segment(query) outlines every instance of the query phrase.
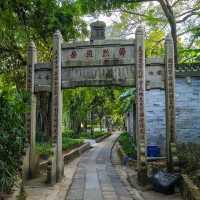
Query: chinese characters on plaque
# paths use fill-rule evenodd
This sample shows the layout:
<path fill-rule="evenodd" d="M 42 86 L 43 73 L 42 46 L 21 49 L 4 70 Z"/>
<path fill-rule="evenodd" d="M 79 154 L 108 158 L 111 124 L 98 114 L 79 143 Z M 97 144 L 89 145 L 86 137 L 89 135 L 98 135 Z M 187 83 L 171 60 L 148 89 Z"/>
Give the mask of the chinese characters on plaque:
<path fill-rule="evenodd" d="M 112 50 L 107 48 L 103 48 L 102 51 L 101 56 L 102 58 L 106 58 L 111 57 L 112 53 Z M 85 49 L 84 52 L 85 50 L 84 54 L 85 58 L 90 58 L 94 57 L 95 53 L 95 50 L 91 49 Z M 124 57 L 126 56 L 126 48 L 124 47 L 120 47 L 122 48 L 119 48 L 118 52 L 118 56 L 123 58 Z M 71 50 L 70 54 L 70 58 L 72 59 L 76 59 L 78 56 L 78 50 Z"/>
<path fill-rule="evenodd" d="M 167 78 L 167 87 L 168 101 L 168 105 L 167 103 L 168 109 L 167 107 L 168 111 L 168 120 L 170 120 L 169 123 L 169 130 L 171 134 L 171 136 L 175 135 L 175 130 L 174 123 L 173 123 L 175 119 L 174 120 L 175 114 L 174 116 L 175 111 L 175 107 L 174 104 L 175 100 L 174 87 L 175 87 L 174 85 L 173 68 L 173 60 L 174 59 L 170 58 L 168 60 Z"/>
<path fill-rule="evenodd" d="M 53 87 L 54 87 L 52 91 L 53 91 L 52 98 L 53 98 L 54 106 L 53 104 L 54 111 L 53 109 L 54 115 L 54 116 L 58 116 L 58 97 L 57 99 L 58 95 L 59 88 L 59 84 L 58 80 L 59 82 L 58 65 L 58 54 L 56 50 L 54 56 L 54 65 L 55 67 L 53 73 L 53 80 L 54 82 Z M 53 129 L 54 137 L 53 136 L 54 141 L 56 141 L 56 137 L 58 133 L 58 121 L 57 117 L 54 117 L 53 125 Z"/>
<path fill-rule="evenodd" d="M 137 80 L 138 94 L 137 98 L 138 114 L 138 130 L 140 134 L 139 135 L 143 138 L 145 135 L 145 128 L 144 111 L 144 89 L 145 91 L 144 84 L 144 77 L 143 60 L 143 51 L 141 45 L 139 48 L 138 57 L 139 55 L 137 74 Z"/>
<path fill-rule="evenodd" d="M 112 65 L 123 65 L 121 64 L 127 65 L 131 65 L 135 63 L 134 56 L 134 44 L 125 46 L 127 45 L 121 46 L 122 45 L 115 46 L 117 45 L 99 46 L 90 47 L 86 46 L 77 48 L 71 48 L 73 47 L 67 48 L 63 48 L 62 51 L 62 67 L 71 67 L 76 66 L 74 67 L 81 66 L 94 66 L 107 65 L 105 66 Z"/>

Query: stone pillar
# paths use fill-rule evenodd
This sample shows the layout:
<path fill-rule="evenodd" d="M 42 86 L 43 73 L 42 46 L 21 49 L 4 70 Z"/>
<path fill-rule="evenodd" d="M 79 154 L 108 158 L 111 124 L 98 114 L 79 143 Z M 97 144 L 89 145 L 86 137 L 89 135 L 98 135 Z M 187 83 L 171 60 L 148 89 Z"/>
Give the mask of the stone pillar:
<path fill-rule="evenodd" d="M 175 102 L 175 75 L 174 54 L 174 47 L 172 37 L 168 35 L 165 40 L 165 81 L 166 95 L 165 99 L 166 105 L 166 145 L 168 164 L 168 169 L 172 169 L 174 164 L 178 161 L 176 155 L 173 154 L 176 154 L 176 123 Z"/>
<path fill-rule="evenodd" d="M 144 108 L 145 98 L 145 57 L 144 36 L 144 28 L 140 25 L 136 30 L 135 42 L 136 48 L 135 46 L 136 64 L 136 126 L 137 138 L 136 136 L 137 142 L 137 157 L 138 175 L 138 179 L 140 183 L 145 184 L 146 178 L 146 145 L 145 124 L 145 112 Z"/>
<path fill-rule="evenodd" d="M 52 129 L 51 127 L 52 135 L 52 139 L 54 150 L 54 157 L 52 161 L 52 183 L 54 183 L 58 181 L 62 178 L 63 174 L 64 164 L 63 166 L 62 147 L 62 132 L 61 128 L 62 124 L 62 100 L 61 79 L 61 49 L 62 37 L 61 32 L 57 31 L 54 33 L 53 40 L 53 59 L 52 80 L 52 118 L 51 116 L 52 124 Z"/>
<path fill-rule="evenodd" d="M 30 94 L 30 106 L 31 104 L 30 110 L 26 115 L 26 130 L 28 138 L 29 145 L 28 148 L 28 152 L 26 153 L 30 154 L 26 156 L 28 156 L 28 178 L 31 178 L 35 176 L 37 166 L 36 151 L 35 147 L 36 143 L 36 97 L 34 93 L 34 75 L 35 71 L 34 67 L 37 61 L 37 51 L 34 42 L 32 42 L 29 44 L 28 53 L 27 67 L 26 78 L 26 88 L 27 90 Z"/>

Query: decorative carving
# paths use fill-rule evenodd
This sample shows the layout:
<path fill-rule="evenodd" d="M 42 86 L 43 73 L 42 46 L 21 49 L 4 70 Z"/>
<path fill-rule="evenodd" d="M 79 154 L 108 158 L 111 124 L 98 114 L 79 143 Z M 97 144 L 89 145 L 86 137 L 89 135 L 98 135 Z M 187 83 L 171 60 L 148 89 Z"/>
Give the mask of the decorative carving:
<path fill-rule="evenodd" d="M 105 32 L 106 24 L 104 22 L 100 21 L 96 21 L 96 22 L 90 24 L 91 30 L 91 36 L 90 41 L 99 40 L 104 40 L 105 38 Z"/>
<path fill-rule="evenodd" d="M 174 49 L 173 42 L 171 36 L 167 36 L 165 42 L 165 69 L 165 73 L 166 79 L 165 77 L 166 89 L 166 126 L 167 140 L 166 138 L 167 144 L 167 148 L 168 166 L 169 170 L 173 170 L 177 171 L 178 169 L 178 158 L 176 154 L 176 128 L 175 101 L 175 76 L 174 55 Z"/>
<path fill-rule="evenodd" d="M 143 185 L 147 183 L 147 168 L 146 149 L 146 145 L 145 124 L 145 116 L 144 109 L 145 89 L 145 61 L 144 40 L 144 31 L 143 27 L 138 27 L 136 31 L 136 45 L 135 49 L 136 55 L 136 123 L 137 143 L 137 157 L 138 175 L 138 179 L 139 183 Z"/>

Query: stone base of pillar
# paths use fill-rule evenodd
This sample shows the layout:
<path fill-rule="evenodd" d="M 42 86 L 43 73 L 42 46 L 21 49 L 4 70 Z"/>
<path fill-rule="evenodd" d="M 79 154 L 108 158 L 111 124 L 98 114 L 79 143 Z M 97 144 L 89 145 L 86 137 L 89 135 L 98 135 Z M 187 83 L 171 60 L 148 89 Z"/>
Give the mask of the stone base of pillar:
<path fill-rule="evenodd" d="M 64 173 L 64 164 L 62 152 L 62 138 L 59 138 L 59 142 L 58 142 L 56 147 L 57 149 L 57 167 L 56 171 L 57 177 L 57 182 L 61 181 L 63 177 Z"/>
<path fill-rule="evenodd" d="M 53 185 L 62 180 L 62 179 L 64 175 L 64 165 L 63 158 L 61 155 L 59 160 L 58 157 L 61 154 L 58 154 L 57 147 L 56 143 L 53 148 L 53 152 L 52 161 L 51 159 L 48 163 L 47 174 L 47 183 Z"/>
<path fill-rule="evenodd" d="M 180 172 L 179 160 L 177 154 L 177 148 L 176 143 L 170 143 L 170 155 L 168 155 L 168 170 L 171 172 L 177 173 Z"/>
<path fill-rule="evenodd" d="M 30 149 L 28 146 L 25 151 L 26 151 L 25 155 L 23 159 L 22 174 L 23 181 L 26 181 L 28 179 L 29 171 L 29 155 Z"/>
<path fill-rule="evenodd" d="M 139 185 L 144 186 L 148 185 L 149 181 L 149 180 L 147 176 L 147 167 L 145 166 L 143 167 L 141 167 L 138 171 L 137 175 L 138 183 Z"/>
<path fill-rule="evenodd" d="M 26 154 L 23 159 L 23 163 L 22 170 L 23 181 L 37 177 L 37 176 L 39 173 L 39 157 L 35 152 L 31 152 L 30 150 L 30 146 L 29 145 L 26 149 Z"/>
<path fill-rule="evenodd" d="M 55 143 L 53 146 L 53 154 L 51 162 L 51 166 L 49 163 L 50 166 L 48 167 L 51 168 L 47 170 L 47 179 L 48 179 L 50 184 L 52 185 L 56 184 L 57 180 L 56 172 L 57 170 L 57 161 L 56 163 L 57 159 L 56 160 L 57 156 L 57 149 Z"/>
<path fill-rule="evenodd" d="M 144 186 L 148 184 L 147 170 L 147 166 L 146 151 L 146 146 L 144 141 L 142 141 L 141 143 L 140 141 L 139 149 L 140 153 L 139 154 L 140 158 L 139 156 L 138 171 L 138 183 L 142 186 Z"/>
<path fill-rule="evenodd" d="M 64 163 L 63 162 L 59 164 L 61 166 L 57 166 L 57 175 L 56 173 L 57 177 L 57 182 L 59 182 L 63 179 L 64 173 Z"/>
<path fill-rule="evenodd" d="M 39 155 L 37 155 L 35 151 L 34 152 L 30 152 L 30 158 L 29 173 L 29 178 L 31 179 L 37 177 L 39 173 Z"/>

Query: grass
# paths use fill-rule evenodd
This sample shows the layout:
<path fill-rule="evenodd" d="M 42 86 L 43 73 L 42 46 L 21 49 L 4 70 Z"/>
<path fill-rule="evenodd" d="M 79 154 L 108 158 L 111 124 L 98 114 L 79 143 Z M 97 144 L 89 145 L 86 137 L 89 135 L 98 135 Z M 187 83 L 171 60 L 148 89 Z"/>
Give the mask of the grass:
<path fill-rule="evenodd" d="M 136 146 L 132 139 L 127 132 L 125 132 L 121 134 L 119 138 L 119 142 L 126 155 L 130 157 L 136 158 L 137 153 L 136 152 Z"/>

